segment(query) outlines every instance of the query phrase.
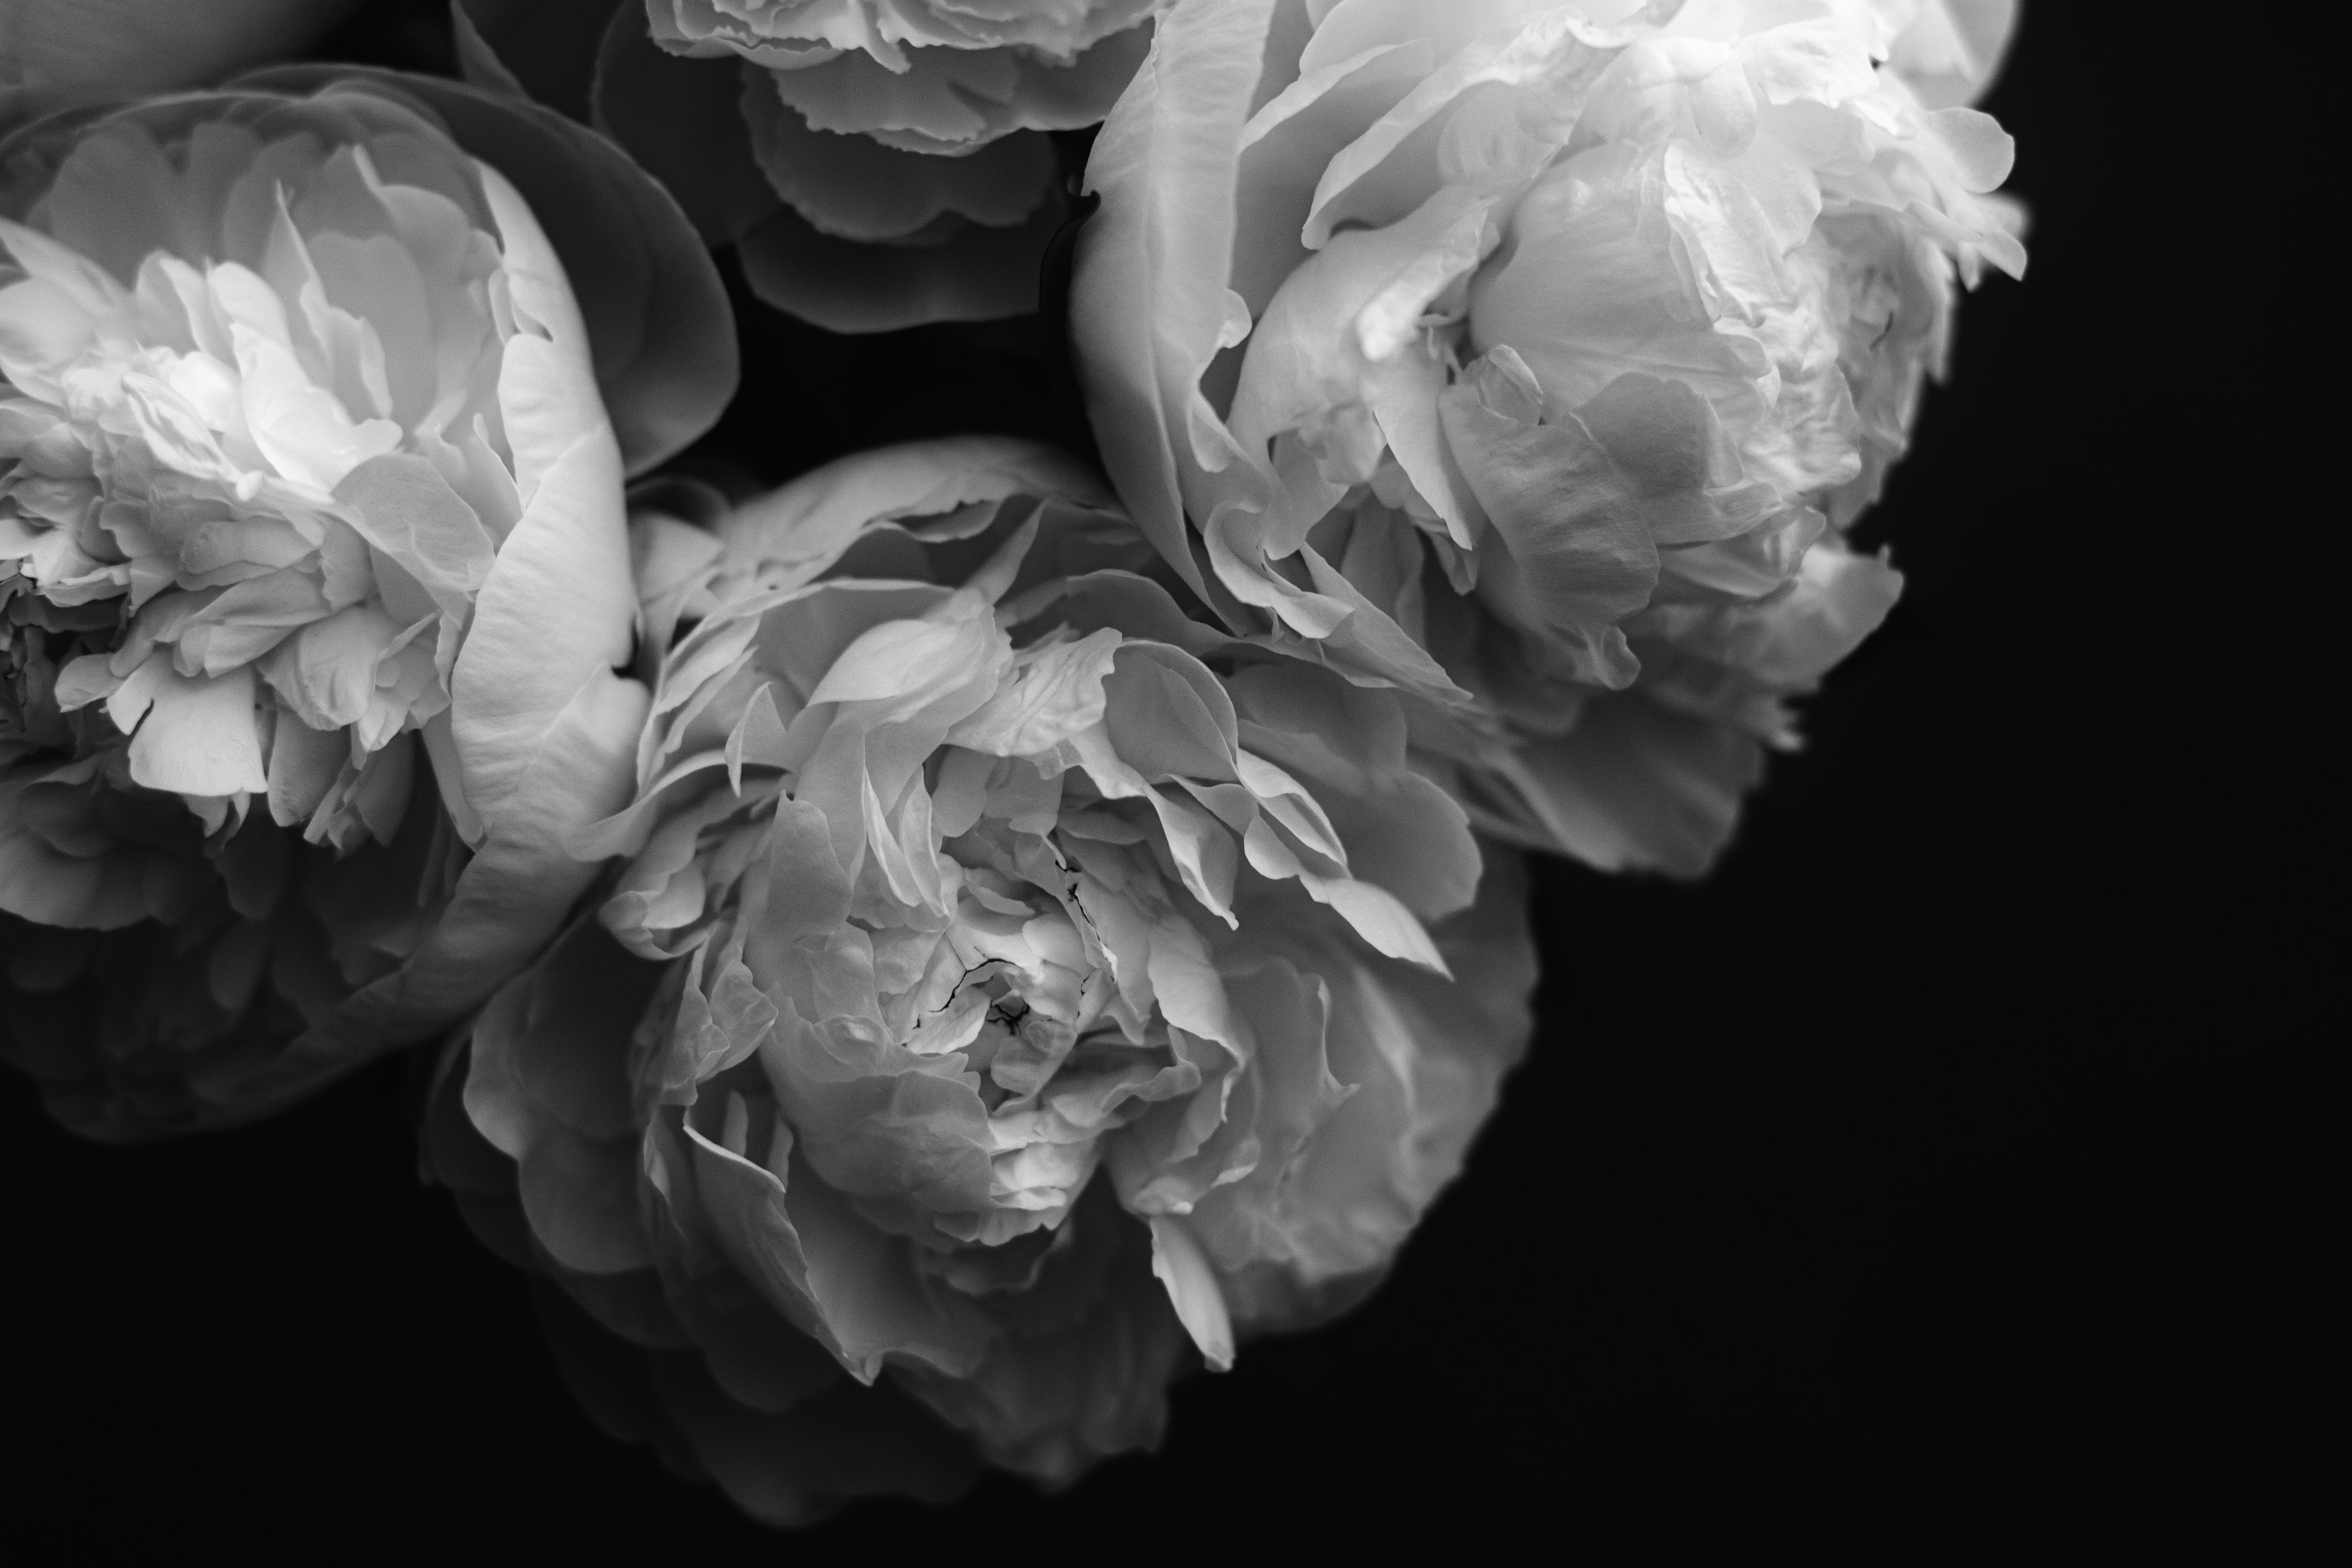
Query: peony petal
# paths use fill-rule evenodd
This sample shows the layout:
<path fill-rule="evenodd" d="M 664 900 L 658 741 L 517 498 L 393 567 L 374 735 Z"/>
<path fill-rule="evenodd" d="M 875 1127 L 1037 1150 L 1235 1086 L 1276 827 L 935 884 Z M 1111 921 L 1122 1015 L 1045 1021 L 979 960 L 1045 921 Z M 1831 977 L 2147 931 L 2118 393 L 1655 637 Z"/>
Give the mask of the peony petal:
<path fill-rule="evenodd" d="M 1081 232 L 1070 310 L 1089 418 L 1112 479 L 1145 535 L 1196 593 L 1203 589 L 1184 516 L 1188 502 L 1205 519 L 1211 496 L 1265 499 L 1260 470 L 1238 449 L 1200 393 L 1201 377 L 1219 350 L 1231 344 L 1227 287 L 1234 235 L 1234 192 L 1244 127 L 1257 81 L 1274 0 L 1181 1 L 1160 19 L 1150 56 L 1103 125 L 1089 157 L 1086 186 L 1104 203 Z"/>
<path fill-rule="evenodd" d="M 1233 1327 L 1217 1279 L 1199 1244 L 1183 1220 L 1171 1215 L 1155 1215 L 1150 1217 L 1152 1238 L 1152 1271 L 1164 1286 L 1177 1315 L 1213 1371 L 1230 1371 L 1234 1354 Z"/>
<path fill-rule="evenodd" d="M 346 508 L 350 522 L 370 544 L 387 554 L 435 595 L 445 614 L 462 617 L 488 576 L 496 558 L 496 544 L 476 511 L 453 489 L 439 469 L 425 458 L 405 454 L 388 454 L 370 458 L 351 470 L 335 487 L 335 499 Z"/>
<path fill-rule="evenodd" d="M 1120 759 L 1144 779 L 1157 783 L 1178 777 L 1222 782 L 1234 778 L 1237 727 L 1230 697 L 1205 667 L 1180 650 L 1144 643 L 1127 643 L 1116 648 L 1116 667 L 1106 681 L 1106 731 Z"/>
<path fill-rule="evenodd" d="M 652 43 L 640 7 L 633 3 L 618 6 L 604 34 L 592 99 L 594 123 L 621 144 L 676 197 L 706 242 L 714 247 L 736 241 L 775 211 L 779 198 L 753 156 L 738 100 L 740 69 L 734 58 L 692 59 L 671 54 Z"/>
<path fill-rule="evenodd" d="M 557 1264 L 589 1275 L 610 1275 L 646 1267 L 653 1258 L 639 1214 L 636 1188 L 637 1163 L 635 1141 L 596 1142 L 559 1125 L 543 1128 L 520 1161 L 520 1195 L 533 1234 Z"/>
<path fill-rule="evenodd" d="M 987 1334 L 985 1321 L 970 1304 L 925 1292 L 901 1243 L 871 1228 L 798 1158 L 790 1161 L 791 1188 L 774 1172 L 715 1145 L 689 1126 L 701 1192 L 726 1252 L 779 1310 L 817 1334 L 861 1382 L 872 1383 L 887 1355 L 902 1355 L 960 1376 L 972 1369 Z M 786 1162 L 772 1153 L 771 1163 L 781 1166 Z"/>
<path fill-rule="evenodd" d="M 115 854 L 90 857 L 61 853 L 32 828 L 21 807 L 23 791 L 37 783 L 26 770 L 14 770 L 0 778 L 0 910 L 46 926 L 113 931 L 151 917 L 144 884 L 146 868 L 137 858 Z"/>
<path fill-rule="evenodd" d="M 239 322 L 231 329 L 238 363 L 242 416 L 256 443 L 278 471 L 288 479 L 319 491 L 331 491 L 353 468 L 368 459 L 392 451 L 403 437 L 400 426 L 386 419 L 353 422 L 332 394 L 312 384 L 293 352 L 280 341 Z"/>
<path fill-rule="evenodd" d="M 1329 904 L 1376 952 L 1450 978 L 1443 958 L 1425 929 L 1401 900 L 1379 886 L 1350 878 L 1325 878 L 1307 873 L 1299 875 L 1300 883 L 1319 902 Z"/>
<path fill-rule="evenodd" d="M 762 579 L 787 587 L 809 581 L 826 570 L 869 528 L 904 519 L 942 515 L 977 502 L 999 501 L 1019 494 L 1059 496 L 1086 507 L 1115 507 L 1116 500 L 1098 476 L 1055 448 L 1017 437 L 956 437 L 888 447 L 836 459 L 736 509 L 719 526 L 730 565 L 738 570 L 762 569 Z"/>
<path fill-rule="evenodd" d="M 1316 799 L 1346 848 L 1347 863 L 1358 879 L 1389 889 L 1420 917 L 1434 920 L 1469 905 L 1479 885 L 1481 857 L 1464 812 L 1444 790 L 1408 767 L 1404 709 L 1390 693 L 1362 689 L 1303 665 L 1245 669 L 1232 680 L 1244 744 L 1314 784 Z"/>
<path fill-rule="evenodd" d="M 1996 80 L 2020 11 L 2017 0 L 1918 0 L 1912 21 L 1894 41 L 1887 64 L 1931 110 L 1954 107 L 1979 100 Z"/>
<path fill-rule="evenodd" d="M 1531 742 L 1510 770 L 1546 827 L 1570 853 L 1601 870 L 1657 869 L 1681 878 L 1706 873 L 1731 837 L 1741 796 L 1761 777 L 1762 750 L 1758 742 L 1725 725 L 1667 713 L 1634 693 L 1589 702 L 1568 737 Z"/>
<path fill-rule="evenodd" d="M 1299 922 L 1286 922 L 1270 945 L 1291 961 L 1322 974 L 1329 987 L 1328 1071 L 1348 1092 L 1271 1191 L 1258 1191 L 1256 1179 L 1209 1194 L 1193 1222 L 1218 1250 L 1227 1300 L 1237 1324 L 1259 1331 L 1303 1327 L 1348 1307 L 1374 1281 L 1441 1190 L 1458 1174 L 1472 1137 L 1494 1108 L 1503 1074 L 1525 1051 L 1533 1022 L 1528 1004 L 1538 968 L 1527 924 L 1525 877 L 1517 856 L 1494 856 L 1475 908 L 1432 930 L 1455 981 L 1355 955 Z"/>
<path fill-rule="evenodd" d="M 946 742 L 991 755 L 1010 756 L 1044 752 L 1102 721 L 1106 703 L 1105 679 L 1110 674 L 1121 640 L 1119 634 L 1106 628 L 1049 649 L 1043 657 L 1022 667 L 1015 679 L 1003 686 L 982 708 L 948 732 Z"/>
<path fill-rule="evenodd" d="M 1358 137 L 1432 68 L 1433 56 L 1424 39 L 1379 44 L 1297 76 L 1253 114 L 1246 129 L 1236 196 L 1238 221 L 1233 284 L 1254 316 L 1262 313 L 1284 278 L 1313 254 L 1300 240 L 1317 184 L 1331 156 Z M 1271 61 L 1259 94 L 1281 80 Z M 1339 29 L 1318 29 L 1318 39 Z"/>
<path fill-rule="evenodd" d="M 903 1383 L 948 1423 L 970 1434 L 988 1459 L 1054 1487 L 1067 1482 L 1105 1456 L 1156 1447 L 1168 1421 L 1166 1390 L 1190 1342 L 1161 1286 L 1150 1275 L 1147 1227 L 1119 1211 L 1108 1192 L 1090 1187 L 1068 1224 L 1076 1244 L 1054 1255 L 1031 1294 L 1058 1296 L 1071 1291 L 1059 1274 L 1099 1283 L 1085 1314 L 1075 1323 L 1015 1321 L 968 1379 L 901 1373 Z"/>
<path fill-rule="evenodd" d="M 1361 136 L 1332 158 L 1317 186 L 1301 241 L 1318 250 L 1346 223 L 1384 226 L 1412 212 L 1433 194 L 1440 170 L 1405 153 L 1423 132 L 1483 87 L 1521 88 L 1542 82 L 1542 93 L 1514 104 L 1519 114 L 1474 142 L 1476 163 L 1459 170 L 1480 193 L 1509 192 L 1538 173 L 1567 142 L 1583 105 L 1584 93 L 1612 59 L 1614 38 L 1596 28 L 1572 7 L 1561 6 L 1526 16 L 1494 16 L 1492 29 L 1438 55 L 1439 64 Z M 1311 47 L 1302 62 L 1321 60 L 1320 50 Z M 1464 21 L 1486 7 L 1467 7 Z"/>
<path fill-rule="evenodd" d="M 945 622 L 893 620 L 871 627 L 843 651 L 806 699 L 811 706 L 825 702 L 887 701 L 900 704 L 910 696 L 933 692 L 970 678 L 970 665 L 956 662 L 959 656 L 968 655 L 974 629 L 970 618 Z"/>
<path fill-rule="evenodd" d="M 0 373 L 16 388 L 44 399 L 61 402 L 64 395 L 58 374 L 81 358 L 95 329 L 96 321 L 82 310 L 67 291 L 43 279 L 28 279 L 0 289 Z"/>
<path fill-rule="evenodd" d="M 1020 226 L 1046 205 L 1054 186 L 1055 161 L 1051 145 L 1040 132 L 994 141 L 967 157 L 944 157 L 888 147 L 862 135 L 838 134 L 835 128 L 813 125 L 780 96 L 808 73 L 772 73 L 746 65 L 742 79 L 742 112 L 758 164 L 775 193 L 822 235 L 859 241 L 902 241 L 922 249 L 923 233 L 943 218 L 960 218 L 997 229 Z"/>
<path fill-rule="evenodd" d="M 467 80 L 492 89 L 538 100 L 577 121 L 590 119 L 593 80 L 608 19 L 626 16 L 642 34 L 645 7 L 640 0 L 456 0 L 450 8 L 461 68 Z"/>
<path fill-rule="evenodd" d="M 1046 203 L 1019 227 L 995 228 L 975 226 L 960 228 L 940 245 L 874 247 L 822 234 L 793 210 L 782 210 L 744 236 L 739 247 L 746 280 L 763 301 L 828 331 L 855 333 L 895 331 L 932 321 L 999 320 L 1036 310 L 1038 273 L 1048 244 L 1064 221 L 1057 205 Z"/>
<path fill-rule="evenodd" d="M 369 605 L 354 605 L 305 626 L 263 661 L 258 671 L 300 723 L 315 731 L 333 732 L 362 718 L 375 697 L 378 663 L 404 629 L 389 614 Z"/>
<path fill-rule="evenodd" d="M 907 69 L 894 69 L 860 49 L 802 68 L 772 71 L 773 91 L 816 131 L 866 137 L 928 155 L 957 153 L 1018 132 L 1083 129 L 1103 119 L 1145 55 L 1151 31 L 1147 26 L 1115 33 L 1066 63 L 1039 58 L 1019 48 L 917 48 L 907 53 Z"/>
<path fill-rule="evenodd" d="M 498 171 L 478 163 L 478 172 L 499 232 L 504 272 L 519 330 L 505 342 L 499 379 L 499 400 L 520 501 L 528 513 L 542 475 L 582 440 L 606 438 L 607 422 L 595 388 L 587 334 L 563 268 L 529 205 Z"/>
<path fill-rule="evenodd" d="M 94 319 L 112 315 L 125 301 L 125 291 L 121 282 L 72 246 L 7 218 L 0 218 L 0 248 L 5 248 L 29 279 L 53 289 L 67 316 Z"/>
<path fill-rule="evenodd" d="M 485 821 L 496 827 L 562 709 L 586 681 L 626 664 L 635 609 L 630 580 L 618 456 L 608 431 L 593 430 L 558 458 L 542 476 L 525 515 L 499 550 L 476 604 L 474 619 L 455 668 L 453 724 L 469 799 Z"/>
<path fill-rule="evenodd" d="M 296 712 L 281 706 L 273 731 L 268 771 L 269 808 L 273 821 L 283 826 L 308 823 L 324 800 L 350 753 L 350 742 L 338 727 L 314 727 L 303 721 Z"/>
<path fill-rule="evenodd" d="M 1495 531 L 1495 542 L 1515 571 L 1487 569 L 1488 596 L 1511 620 L 1541 627 L 1567 647 L 1587 647 L 1574 671 L 1579 679 L 1619 688 L 1630 682 L 1636 669 L 1614 625 L 1648 602 L 1659 576 L 1657 550 L 1637 500 L 1606 453 L 1580 425 L 1524 425 L 1484 401 L 1474 379 L 1449 389 L 1440 403 L 1451 450 Z"/>
<path fill-rule="evenodd" d="M 119 726 L 132 731 L 129 756 L 132 779 L 145 787 L 185 795 L 223 796 L 267 791 L 255 708 L 256 682 L 249 668 L 212 678 L 181 676 L 161 656 L 150 658 L 109 704 Z"/>
<path fill-rule="evenodd" d="M 373 94 L 420 108 L 446 125 L 459 145 L 511 182 L 562 259 L 594 353 L 597 384 L 632 473 L 643 472 L 677 452 L 709 427 L 734 392 L 739 375 L 735 339 L 724 288 L 698 235 L 672 198 L 607 140 L 549 110 L 456 81 L 348 67 L 283 66 L 240 78 L 235 86 L 299 93 Z"/>

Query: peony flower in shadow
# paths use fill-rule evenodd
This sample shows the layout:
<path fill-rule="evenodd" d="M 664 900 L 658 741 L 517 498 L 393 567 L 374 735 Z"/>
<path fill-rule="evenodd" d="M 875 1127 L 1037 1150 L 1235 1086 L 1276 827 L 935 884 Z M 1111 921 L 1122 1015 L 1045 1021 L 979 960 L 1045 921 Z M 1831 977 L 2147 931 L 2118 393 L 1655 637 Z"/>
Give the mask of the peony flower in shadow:
<path fill-rule="evenodd" d="M 945 1422 L 983 1459 L 1055 1485 L 1161 1434 L 1167 1385 L 1194 1352 L 1222 1369 L 1249 1334 L 1311 1324 L 1361 1298 L 1459 1163 L 1526 1037 L 1534 967 L 1515 862 L 1483 863 L 1460 808 L 1410 767 L 1397 698 L 1207 627 L 1094 481 L 1037 447 L 953 440 L 851 458 L 723 517 L 716 534 L 649 512 L 635 523 L 648 637 L 666 646 L 632 806 L 577 842 L 628 856 L 600 910 L 495 998 L 472 1028 L 463 1107 L 513 1171 L 461 1151 L 435 1158 L 484 1229 L 547 1268 L 593 1316 L 647 1349 L 662 1425 L 751 1512 L 785 1522 L 855 1491 L 952 1487 L 934 1427 Z M 820 1436 L 837 1419 L 895 1423 L 925 1418 L 877 1447 L 913 1468 L 841 1480 L 803 1456 L 846 1452 Z"/>
<path fill-rule="evenodd" d="M 1487 832 L 1601 866 L 1699 873 L 1725 846 L 1767 748 L 1796 743 L 1788 707 L 1884 619 L 1901 578 L 1843 540 L 1905 447 L 1923 379 L 1942 367 L 1955 282 L 2024 267 L 2018 210 L 1992 195 L 2011 164 L 2010 139 L 1976 110 L 1927 107 L 1907 74 L 1981 83 L 2010 7 L 1894 0 L 1554 5 L 1186 0 L 1162 18 L 1153 54 L 1103 129 L 1087 175 L 1105 205 L 1080 238 L 1072 323 L 1105 460 L 1142 528 L 1234 626 L 1410 692 L 1416 746 Z"/>
<path fill-rule="evenodd" d="M 548 112 L 422 78 L 294 68 L 228 89 L 44 120 L 0 147 L 0 855 L 10 982 L 57 996 L 10 1031 L 60 1118 L 92 1135 L 131 1138 L 257 1115 L 388 1047 L 446 1030 L 551 936 L 592 873 L 563 852 L 563 835 L 621 804 L 646 692 L 625 676 L 635 612 L 622 497 L 625 468 L 659 461 L 714 417 L 733 383 L 732 331 L 715 274 L 673 205 L 608 145 Z M 561 245 L 535 214 L 562 209 Z"/>
<path fill-rule="evenodd" d="M 462 58 L 472 79 L 534 95 L 605 128 L 675 192 L 712 245 L 738 244 L 748 282 L 769 303 L 833 331 L 875 332 L 931 321 L 992 320 L 1036 310 L 1037 276 L 1047 243 L 1068 216 L 1063 169 L 1049 134 L 1098 124 L 1143 58 L 1159 0 L 455 0 Z"/>

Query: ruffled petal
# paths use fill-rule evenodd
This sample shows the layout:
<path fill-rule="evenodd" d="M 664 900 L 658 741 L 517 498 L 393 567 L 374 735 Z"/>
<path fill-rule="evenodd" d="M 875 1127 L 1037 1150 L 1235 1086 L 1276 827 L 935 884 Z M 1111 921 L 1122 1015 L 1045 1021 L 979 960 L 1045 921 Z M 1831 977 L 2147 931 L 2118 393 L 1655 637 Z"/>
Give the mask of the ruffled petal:
<path fill-rule="evenodd" d="M 939 243 L 924 245 L 866 245 L 821 233 L 793 210 L 782 210 L 743 237 L 739 247 L 746 280 L 765 302 L 826 330 L 850 333 L 888 331 L 940 321 L 990 321 L 1034 312 L 1037 307 L 1038 275 L 1047 246 L 1064 220 L 1058 204 L 1050 202 L 1037 207 L 1030 220 L 1015 227 L 959 226 Z"/>
<path fill-rule="evenodd" d="M 1052 147 L 1042 134 L 1005 137 L 959 158 L 899 149 L 807 121 L 775 89 L 804 73 L 768 73 L 746 67 L 741 83 L 742 112 L 757 163 L 775 193 L 823 236 L 859 242 L 893 242 L 916 248 L 930 248 L 962 220 L 993 229 L 1019 226 L 1049 202 L 1057 164 Z"/>
<path fill-rule="evenodd" d="M 1234 194 L 1244 133 L 1258 78 L 1273 0 L 1235 0 L 1220 5 L 1180 5 L 1160 22 L 1150 53 L 1099 132 L 1089 159 L 1086 187 L 1103 202 L 1080 235 L 1070 313 L 1090 418 L 1105 464 L 1139 527 L 1195 592 L 1202 590 L 1184 518 L 1188 508 L 1205 520 L 1218 500 L 1235 496 L 1265 505 L 1266 481 L 1200 393 L 1201 377 L 1219 351 L 1238 342 L 1249 318 L 1227 287 L 1234 233 Z"/>
<path fill-rule="evenodd" d="M 632 472 L 643 472 L 677 452 L 709 427 L 734 393 L 738 378 L 736 342 L 723 286 L 697 232 L 672 197 L 604 137 L 546 109 L 457 81 L 346 67 L 285 66 L 250 74 L 233 86 L 299 93 L 323 90 L 381 94 L 422 109 L 443 123 L 462 147 L 511 182 L 545 233 L 577 301 L 593 353 L 596 382 Z"/>
<path fill-rule="evenodd" d="M 560 716 L 586 684 L 612 684 L 612 671 L 627 663 L 634 612 L 617 453 L 606 430 L 584 434 L 548 467 L 525 514 L 500 548 L 476 603 L 475 616 L 456 666 L 454 727 L 469 803 L 488 825 L 500 826 L 522 781 L 538 764 Z"/>
<path fill-rule="evenodd" d="M 673 195 L 708 245 L 733 243 L 773 213 L 779 199 L 752 153 L 738 103 L 740 68 L 731 58 L 706 60 L 682 58 L 657 47 L 648 36 L 635 4 L 616 10 L 598 57 L 593 101 L 594 121 Z"/>
<path fill-rule="evenodd" d="M 1011 49 L 919 48 L 908 52 L 906 70 L 891 70 L 863 51 L 848 52 L 817 65 L 772 72 L 774 91 L 816 131 L 868 136 L 910 152 L 936 154 L 964 153 L 1016 132 L 1078 129 L 1100 121 L 1135 71 L 1149 46 L 1150 28 L 1132 27 L 1095 44 L 1070 61 L 1058 63 Z"/>

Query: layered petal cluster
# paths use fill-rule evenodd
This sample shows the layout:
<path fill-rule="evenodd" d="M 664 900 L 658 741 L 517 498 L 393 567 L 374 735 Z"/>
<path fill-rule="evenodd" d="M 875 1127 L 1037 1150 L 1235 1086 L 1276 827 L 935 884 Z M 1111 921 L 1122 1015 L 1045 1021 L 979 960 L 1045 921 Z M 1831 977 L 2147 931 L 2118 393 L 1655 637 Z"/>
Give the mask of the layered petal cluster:
<path fill-rule="evenodd" d="M 879 331 L 933 321 L 995 319 L 1035 310 L 1038 269 L 1050 238 L 1068 216 L 1061 163 L 1048 133 L 1097 125 L 1143 59 L 1159 0 L 460 0 L 458 13 L 468 72 L 593 115 L 674 190 L 713 244 L 739 242 L 747 279 L 768 302 L 836 331 Z"/>
<path fill-rule="evenodd" d="M 1221 1368 L 1247 1333 L 1316 1321 L 1368 1289 L 1461 1158 L 1527 1035 L 1533 962 L 1515 864 L 1486 864 L 1459 806 L 1412 769 L 1399 699 L 1208 628 L 1095 483 L 1041 448 L 968 439 L 848 458 L 722 519 L 716 533 L 652 513 L 635 523 L 647 637 L 666 646 L 632 805 L 577 844 L 627 855 L 601 913 L 495 1000 L 474 1029 L 464 1103 L 480 1134 L 510 1159 L 530 1246 L 604 1321 L 649 1347 L 695 1345 L 702 1368 L 662 1390 L 667 1421 L 752 1512 L 794 1518 L 839 1492 L 901 1483 L 803 1479 L 781 1456 L 817 1445 L 834 1391 L 882 1379 L 969 1436 L 986 1460 L 1058 1482 L 1104 1455 L 1154 1443 L 1187 1342 Z"/>
<path fill-rule="evenodd" d="M 544 196 L 619 174 L 647 189 L 614 152 L 555 119 L 447 85 L 361 75 L 157 101 L 37 123 L 0 147 L 10 181 L 0 216 L 0 910 L 72 936 L 15 932 L 12 978 L 47 990 L 83 981 L 109 1021 L 95 1039 L 27 1046 L 61 1115 L 121 1136 L 256 1111 L 390 1043 L 447 1026 L 551 937 L 590 873 L 562 852 L 564 829 L 609 813 L 622 795 L 646 691 L 625 677 L 635 609 L 623 510 L 624 450 L 599 390 L 597 351 L 560 256 L 517 184 L 457 138 L 457 126 L 509 153 L 557 137 L 576 170 L 536 171 Z M 687 350 L 731 371 L 727 317 L 704 256 L 673 234 L 667 286 L 700 293 L 708 311 Z M 633 432 L 639 462 L 661 458 L 683 433 L 671 409 Z M 627 257 L 629 209 L 607 184 L 592 202 Z"/>
<path fill-rule="evenodd" d="M 1602 866 L 1701 871 L 1727 840 L 1766 748 L 1795 742 L 1787 707 L 1884 619 L 1901 578 L 1842 538 L 1903 450 L 1924 377 L 1942 364 L 1955 281 L 2024 267 L 2018 210 L 1993 194 L 2011 163 L 2010 139 L 1974 109 L 1927 106 L 1914 80 L 1956 98 L 1983 80 L 2012 7 L 1931 0 L 1588 0 L 1246 1 L 1178 5 L 1097 145 L 1087 178 L 1105 204 L 1081 238 L 1073 324 L 1097 431 L 1114 478 L 1144 529 L 1236 629 L 1412 693 L 1415 742 L 1489 831 Z"/>

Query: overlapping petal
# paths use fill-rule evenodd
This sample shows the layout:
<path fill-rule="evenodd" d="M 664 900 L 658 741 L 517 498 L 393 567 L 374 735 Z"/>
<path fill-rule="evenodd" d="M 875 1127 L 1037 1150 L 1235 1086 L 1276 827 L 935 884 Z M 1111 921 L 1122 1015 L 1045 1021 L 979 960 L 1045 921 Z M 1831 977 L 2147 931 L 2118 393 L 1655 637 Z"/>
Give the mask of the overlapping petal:
<path fill-rule="evenodd" d="M 880 331 L 937 321 L 992 320 L 1034 310 L 1039 268 L 1049 241 L 1068 216 L 1058 156 L 1047 135 L 1099 122 L 1142 59 L 1161 0 L 1074 0 L 1045 5 L 902 3 L 898 0 L 781 0 L 754 5 L 685 0 L 551 5 L 545 0 L 456 0 L 460 55 L 473 80 L 547 101 L 607 130 L 673 191 L 710 245 L 740 244 L 747 280 L 768 302 L 835 331 Z"/>

